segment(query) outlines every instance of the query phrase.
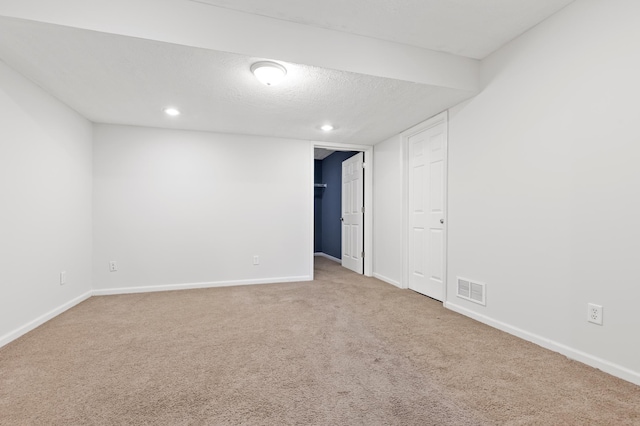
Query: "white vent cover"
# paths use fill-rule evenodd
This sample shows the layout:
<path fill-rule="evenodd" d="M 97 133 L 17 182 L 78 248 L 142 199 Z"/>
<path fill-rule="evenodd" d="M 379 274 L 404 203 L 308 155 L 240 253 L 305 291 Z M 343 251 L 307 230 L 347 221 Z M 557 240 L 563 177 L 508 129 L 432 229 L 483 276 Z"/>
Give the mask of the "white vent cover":
<path fill-rule="evenodd" d="M 486 305 L 486 301 L 485 284 L 466 279 L 466 278 L 457 277 L 457 296 L 464 299 L 483 305 Z"/>
<path fill-rule="evenodd" d="M 470 281 L 459 278 L 458 279 L 458 289 L 457 294 L 458 296 L 467 299 L 471 298 L 470 297 Z"/>

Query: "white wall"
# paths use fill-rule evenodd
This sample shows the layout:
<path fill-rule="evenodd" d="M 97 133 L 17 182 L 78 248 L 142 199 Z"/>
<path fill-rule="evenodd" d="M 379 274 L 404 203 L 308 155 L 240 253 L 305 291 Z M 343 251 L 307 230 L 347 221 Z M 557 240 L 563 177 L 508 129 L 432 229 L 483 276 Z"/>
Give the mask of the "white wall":
<path fill-rule="evenodd" d="M 28 331 L 54 315 L 87 297 L 91 289 L 91 124 L 86 120 L 19 75 L 0 61 L 0 114 L 2 121 L 0 128 L 0 271 L 0 346 Z M 63 287 L 59 283 L 60 271 L 67 271 L 67 283 Z"/>
<path fill-rule="evenodd" d="M 640 2 L 633 0 L 579 0 L 483 61 L 484 92 L 450 111 L 449 156 L 449 272 L 448 306 L 640 384 L 640 352 L 638 302 L 640 298 L 640 93 Z M 455 279 L 458 275 L 487 283 L 487 304 L 486 308 L 455 297 Z M 586 322 L 588 301 L 605 306 L 603 327 Z"/>
<path fill-rule="evenodd" d="M 373 224 L 374 228 L 374 262 L 373 266 L 375 277 L 397 286 L 401 286 L 402 276 L 402 174 L 401 138 L 399 135 L 374 145 L 374 154 L 373 200 L 374 206 Z"/>
<path fill-rule="evenodd" d="M 94 287 L 99 294 L 116 292 L 249 283 L 306 280 L 311 277 L 312 195 L 313 171 L 311 142 L 258 137 L 96 124 L 94 132 Z M 112 260 L 118 261 L 118 272 L 109 272 L 107 263 Z M 253 255 L 260 255 L 260 266 L 252 266 Z"/>

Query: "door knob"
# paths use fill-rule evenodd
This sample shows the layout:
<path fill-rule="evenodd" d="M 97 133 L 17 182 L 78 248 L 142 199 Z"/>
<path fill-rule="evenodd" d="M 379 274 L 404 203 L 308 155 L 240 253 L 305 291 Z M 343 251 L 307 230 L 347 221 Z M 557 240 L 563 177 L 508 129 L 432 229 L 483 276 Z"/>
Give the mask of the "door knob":
<path fill-rule="evenodd" d="M 340 221 L 343 222 L 344 220 L 343 216 L 342 218 L 341 216 Z"/>
<path fill-rule="evenodd" d="M 443 224 L 444 224 L 444 219 L 440 219 L 440 223 Z"/>

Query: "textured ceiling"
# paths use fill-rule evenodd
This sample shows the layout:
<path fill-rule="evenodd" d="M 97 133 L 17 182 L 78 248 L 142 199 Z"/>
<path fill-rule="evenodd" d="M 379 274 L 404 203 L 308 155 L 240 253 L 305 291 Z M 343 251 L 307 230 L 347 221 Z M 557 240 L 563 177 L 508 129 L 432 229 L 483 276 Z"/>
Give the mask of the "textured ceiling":
<path fill-rule="evenodd" d="M 183 0 L 192 1 L 293 22 L 406 44 L 478 59 L 483 58 L 575 0 L 322 0 Z"/>
<path fill-rule="evenodd" d="M 476 60 L 430 51 L 434 50 L 475 58 L 484 57 L 573 0 L 323 0 L 130 0 L 126 1 L 84 0 L 81 8 L 71 0 L 60 0 L 54 8 L 45 0 L 19 0 L 0 4 L 0 10 L 8 16 L 0 16 L 0 59 L 93 122 L 257 135 L 352 144 L 375 144 L 414 125 L 476 94 Z M 247 56 L 259 54 L 297 58 L 299 62 L 320 64 L 326 68 L 278 61 L 288 68 L 287 78 L 275 88 L 261 85 L 248 70 L 253 62 L 270 58 Z M 180 117 L 167 117 L 161 110 L 170 105 L 182 110 Z M 217 41 L 229 37 L 230 44 L 202 44 L 200 37 L 210 41 L 212 33 Z M 321 132 L 320 125 L 332 122 L 335 131 Z M 219 33 L 206 32 L 216 22 Z"/>
<path fill-rule="evenodd" d="M 314 151 L 314 159 L 317 160 L 322 160 L 335 152 L 334 150 L 325 149 L 321 148 L 315 148 Z"/>
<path fill-rule="evenodd" d="M 0 59 L 94 122 L 260 135 L 345 143 L 374 144 L 415 124 L 465 99 L 470 94 L 450 89 L 295 64 L 285 64 L 288 70 L 287 78 L 277 87 L 267 87 L 258 82 L 249 70 L 251 64 L 263 59 L 54 25 L 0 17 Z M 179 108 L 183 114 L 173 118 L 165 116 L 161 109 L 170 105 Z M 321 131 L 318 127 L 327 122 L 333 123 L 337 130 L 329 133 Z"/>

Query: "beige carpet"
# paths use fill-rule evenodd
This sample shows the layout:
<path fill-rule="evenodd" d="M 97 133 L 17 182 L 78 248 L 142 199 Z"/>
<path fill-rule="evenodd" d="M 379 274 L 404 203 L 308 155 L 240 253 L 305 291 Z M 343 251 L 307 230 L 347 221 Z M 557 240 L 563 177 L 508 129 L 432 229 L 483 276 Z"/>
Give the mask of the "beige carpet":
<path fill-rule="evenodd" d="M 311 282 L 98 297 L 93 297 L 0 350 L 0 425 L 78 424 L 335 425 L 570 425 L 640 425 L 640 388 L 444 309 L 441 304 L 412 292 L 354 274 L 327 259 L 316 259 L 316 280 Z"/>

